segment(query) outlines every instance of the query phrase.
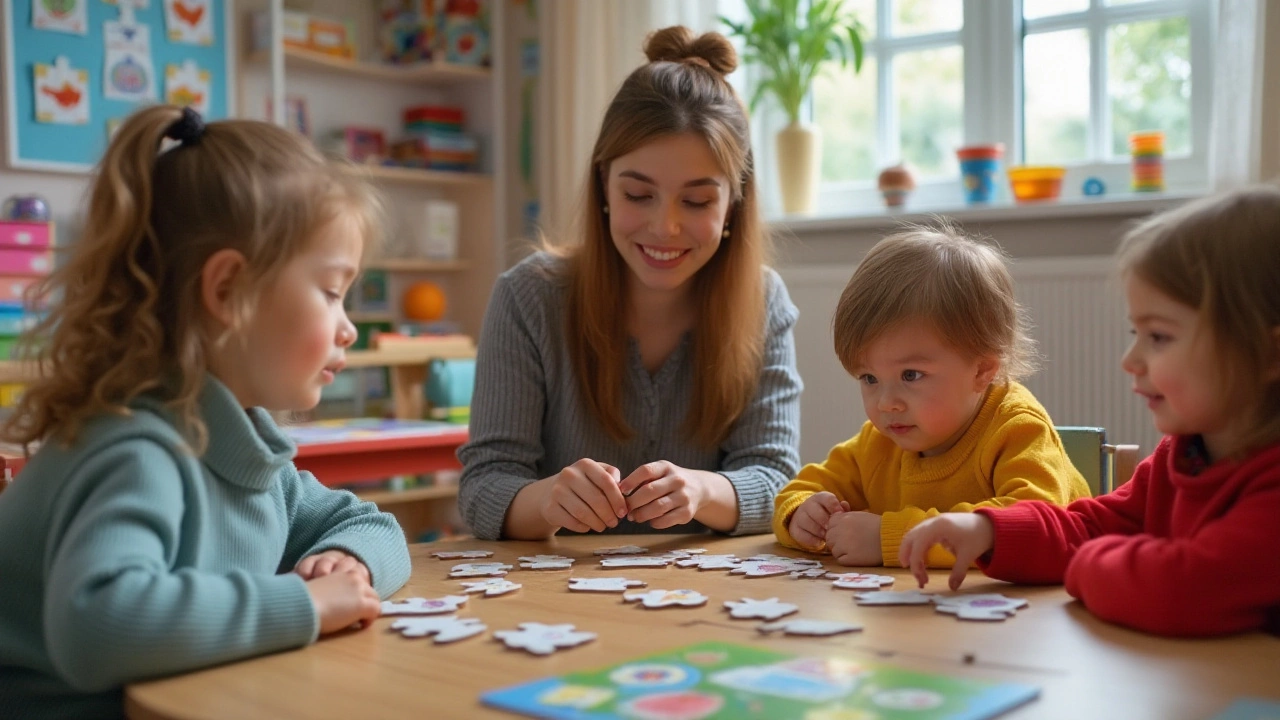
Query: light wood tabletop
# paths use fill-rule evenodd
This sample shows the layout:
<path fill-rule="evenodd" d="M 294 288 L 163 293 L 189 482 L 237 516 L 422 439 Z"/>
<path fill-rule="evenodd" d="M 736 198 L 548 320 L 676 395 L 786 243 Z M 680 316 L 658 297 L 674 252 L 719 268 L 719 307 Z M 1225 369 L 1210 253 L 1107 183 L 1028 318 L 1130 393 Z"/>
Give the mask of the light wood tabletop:
<path fill-rule="evenodd" d="M 466 540 L 411 546 L 413 576 L 396 597 L 460 595 L 460 580 L 447 578 L 453 564 L 472 560 L 437 560 L 432 550 L 493 549 L 493 559 L 516 566 L 506 578 L 524 585 L 520 591 L 497 597 L 472 596 L 458 615 L 483 620 L 489 632 L 448 645 L 402 637 L 389 629 L 392 618 L 380 618 L 371 628 L 326 638 L 310 647 L 128 687 L 127 711 L 137 719 L 258 718 L 480 718 L 513 716 L 482 706 L 477 698 L 485 691 L 572 671 L 589 670 L 708 639 L 798 654 L 825 655 L 888 663 L 914 670 L 984 680 L 1036 685 L 1041 697 L 1007 714 L 1011 718 L 1209 718 L 1243 695 L 1280 700 L 1280 639 L 1258 633 L 1212 640 L 1179 640 L 1154 637 L 1100 622 L 1058 587 L 1009 586 L 971 571 L 962 592 L 997 592 L 1029 600 L 1029 605 L 1004 622 L 968 622 L 935 612 L 932 606 L 859 607 L 849 591 L 832 588 L 830 581 L 786 577 L 747 578 L 722 571 L 679 568 L 602 568 L 592 550 L 631 543 L 647 546 L 653 554 L 681 548 L 706 548 L 708 553 L 802 555 L 783 548 L 769 535 L 740 538 L 704 536 L 562 536 L 546 542 L 486 542 Z M 759 621 L 730 619 L 722 603 L 745 598 L 778 598 L 801 606 L 797 616 L 863 623 L 863 632 L 821 639 L 758 633 Z M 647 581 L 647 589 L 693 588 L 711 597 L 704 607 L 645 610 L 615 594 L 568 592 L 568 577 L 622 576 Z M 599 635 L 598 640 L 544 657 L 505 648 L 491 633 L 529 622 L 570 623 Z M 576 557 L 573 570 L 520 570 L 517 557 L 542 553 Z M 863 570 L 894 576 L 897 591 L 916 587 L 901 569 Z M 945 573 L 935 572 L 926 591 L 945 592 Z M 824 558 L 829 570 L 852 571 Z"/>

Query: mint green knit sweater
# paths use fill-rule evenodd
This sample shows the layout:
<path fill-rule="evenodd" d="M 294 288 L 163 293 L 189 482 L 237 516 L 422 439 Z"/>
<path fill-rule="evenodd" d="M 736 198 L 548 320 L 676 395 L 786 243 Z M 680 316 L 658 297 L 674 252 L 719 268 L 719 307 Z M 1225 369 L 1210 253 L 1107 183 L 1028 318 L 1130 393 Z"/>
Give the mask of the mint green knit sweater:
<path fill-rule="evenodd" d="M 88 424 L 73 447 L 47 442 L 0 498 L 0 718 L 121 716 L 123 684 L 307 645 L 317 639 L 319 622 L 303 579 L 289 571 L 305 556 L 334 548 L 351 554 L 368 565 L 376 590 L 384 597 L 403 586 L 411 572 L 406 543 L 395 519 L 349 493 L 330 490 L 291 463 L 296 448 L 261 408 L 243 409 L 224 385 L 210 377 L 201 398 L 201 411 L 209 430 L 209 448 L 201 459 L 190 454 L 169 413 L 153 400 L 140 400 L 129 417 L 101 417 Z"/>

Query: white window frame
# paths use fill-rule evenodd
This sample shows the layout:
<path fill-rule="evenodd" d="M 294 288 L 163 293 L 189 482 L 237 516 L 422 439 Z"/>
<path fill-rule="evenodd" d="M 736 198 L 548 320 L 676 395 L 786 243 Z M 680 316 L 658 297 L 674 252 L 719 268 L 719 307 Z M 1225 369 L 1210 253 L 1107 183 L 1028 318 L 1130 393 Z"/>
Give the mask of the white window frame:
<path fill-rule="evenodd" d="M 1070 164 L 1063 198 L 1079 197 L 1085 177 L 1098 177 L 1106 184 L 1108 197 L 1131 199 L 1129 158 L 1109 158 L 1111 140 L 1107 104 L 1106 29 L 1109 25 L 1184 15 L 1188 18 L 1191 60 L 1191 154 L 1166 157 L 1166 189 L 1172 192 L 1199 192 L 1210 186 L 1208 149 L 1213 73 L 1212 41 L 1216 19 L 1212 0 L 1151 0 L 1137 4 L 1109 6 L 1102 0 L 1092 0 L 1087 11 L 1023 21 L 1021 0 L 964 0 L 964 23 L 960 30 L 890 38 L 892 0 L 877 0 L 876 37 L 866 41 L 866 55 L 877 59 L 877 168 L 898 161 L 899 133 L 893 96 L 891 64 L 883 60 L 902 52 L 959 45 L 963 53 L 965 93 L 962 132 L 966 143 L 1003 142 L 1006 148 L 1005 165 L 1022 164 L 1023 150 L 1021 72 L 1022 35 L 1074 28 L 1087 28 L 1090 40 L 1090 162 Z M 781 217 L 779 190 L 776 186 L 775 134 L 786 124 L 785 116 L 762 105 L 752 119 L 763 205 L 768 217 Z M 816 214 L 828 217 L 882 213 L 883 204 L 873 181 L 821 183 Z M 923 211 L 963 207 L 958 177 L 920 180 L 907 209 Z M 801 110 L 805 121 L 813 122 L 811 99 Z M 744 81 L 749 86 L 756 69 L 748 67 Z M 1000 202 L 1011 204 L 1006 192 Z"/>

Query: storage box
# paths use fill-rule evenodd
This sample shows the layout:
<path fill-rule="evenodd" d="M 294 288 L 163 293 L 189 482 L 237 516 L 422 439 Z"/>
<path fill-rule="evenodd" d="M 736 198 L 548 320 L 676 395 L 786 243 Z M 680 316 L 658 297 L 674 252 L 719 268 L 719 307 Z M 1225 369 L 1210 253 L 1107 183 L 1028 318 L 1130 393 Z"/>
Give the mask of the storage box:
<path fill-rule="evenodd" d="M 24 301 L 27 288 L 41 280 L 39 276 L 0 276 L 0 303 L 20 303 Z"/>
<path fill-rule="evenodd" d="M 53 232 L 53 223 L 37 223 L 6 221 L 0 221 L 0 247 L 7 247 L 41 249 L 47 248 L 52 244 Z"/>
<path fill-rule="evenodd" d="M 0 275 L 47 275 L 53 268 L 53 253 L 48 250 L 39 251 L 35 250 L 15 249 L 4 247 L 0 249 Z"/>

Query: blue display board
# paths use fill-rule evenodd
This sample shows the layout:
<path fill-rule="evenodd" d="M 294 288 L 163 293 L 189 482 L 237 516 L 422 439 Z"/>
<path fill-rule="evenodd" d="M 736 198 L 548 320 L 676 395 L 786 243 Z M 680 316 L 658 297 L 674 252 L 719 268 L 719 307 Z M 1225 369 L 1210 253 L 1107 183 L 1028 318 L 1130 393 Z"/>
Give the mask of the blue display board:
<path fill-rule="evenodd" d="M 4 0 L 6 113 L 9 166 L 19 168 L 73 172 L 88 172 L 104 153 L 109 134 L 109 123 L 118 122 L 146 103 L 109 99 L 104 95 L 103 78 L 105 59 L 104 23 L 120 19 L 119 6 L 104 0 L 82 0 L 87 10 L 87 34 L 82 35 L 35 28 L 32 22 L 37 5 L 45 0 Z M 134 9 L 135 22 L 149 26 L 150 55 L 156 76 L 154 103 L 163 102 L 165 67 L 190 61 L 210 75 L 209 119 L 229 118 L 235 111 L 229 85 L 234 75 L 232 0 L 208 0 L 213 29 L 213 44 L 201 45 L 171 42 L 166 33 L 164 0 L 147 0 L 146 6 Z M 85 124 L 56 124 L 36 122 L 34 69 L 36 64 L 53 65 L 59 56 L 66 58 L 72 68 L 88 71 L 89 118 Z"/>

